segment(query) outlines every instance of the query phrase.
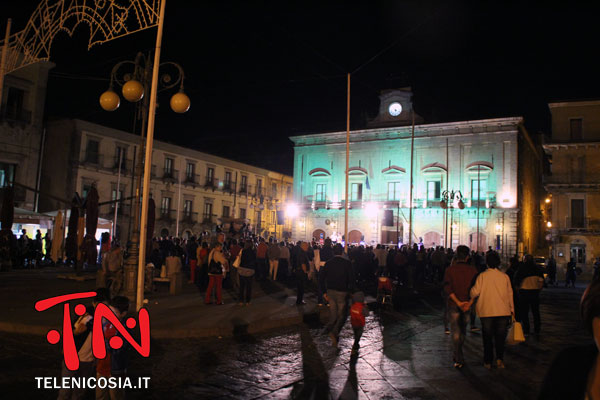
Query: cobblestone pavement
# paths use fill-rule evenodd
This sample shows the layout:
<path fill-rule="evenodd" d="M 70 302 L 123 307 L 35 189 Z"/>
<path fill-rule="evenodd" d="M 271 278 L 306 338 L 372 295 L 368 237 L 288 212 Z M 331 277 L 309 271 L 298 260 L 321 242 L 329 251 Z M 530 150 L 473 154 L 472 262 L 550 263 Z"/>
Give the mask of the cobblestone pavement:
<path fill-rule="evenodd" d="M 482 365 L 482 346 L 480 333 L 469 333 L 465 346 L 466 366 L 461 370 L 453 369 L 450 336 L 444 334 L 441 316 L 441 300 L 436 296 L 405 301 L 402 312 L 387 311 L 370 313 L 361 343 L 360 355 L 353 359 L 350 354 L 352 332 L 348 323 L 343 330 L 338 351 L 333 349 L 318 320 L 259 335 L 207 340 L 162 340 L 153 342 L 150 360 L 133 355 L 130 368 L 132 376 L 151 376 L 151 391 L 131 391 L 127 398 L 160 399 L 275 399 L 302 398 L 329 399 L 527 399 L 535 397 L 549 364 L 557 352 L 564 347 L 591 341 L 579 323 L 578 304 L 583 288 L 569 289 L 562 288 L 547 288 L 542 295 L 542 335 L 538 338 L 528 337 L 526 343 L 508 348 L 505 358 L 507 369 L 487 371 Z M 0 338 L 0 388 L 12 398 L 56 398 L 56 391 L 36 389 L 33 377 L 58 375 L 60 368 L 60 348 L 48 345 L 42 337 L 1 333 Z"/>

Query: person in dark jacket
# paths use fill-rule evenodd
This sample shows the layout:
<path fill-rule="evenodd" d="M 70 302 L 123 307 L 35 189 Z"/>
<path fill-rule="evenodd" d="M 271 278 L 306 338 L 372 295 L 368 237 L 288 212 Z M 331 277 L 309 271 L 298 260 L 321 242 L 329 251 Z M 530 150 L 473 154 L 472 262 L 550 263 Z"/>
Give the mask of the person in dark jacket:
<path fill-rule="evenodd" d="M 334 257 L 325 263 L 321 270 L 320 279 L 320 283 L 324 293 L 323 296 L 330 304 L 330 317 L 329 322 L 326 327 L 326 331 L 329 333 L 333 346 L 337 347 L 339 334 L 346 319 L 347 306 L 346 302 L 350 292 L 354 289 L 355 279 L 353 268 L 350 261 L 342 257 L 343 249 L 341 245 L 337 244 L 333 247 Z"/>
<path fill-rule="evenodd" d="M 529 309 L 533 313 L 534 326 L 534 333 L 539 335 L 541 327 L 541 320 L 539 308 L 540 302 L 539 297 L 543 282 L 543 271 L 539 267 L 535 265 L 534 258 L 530 255 L 526 255 L 523 264 L 520 265 L 514 276 L 514 286 L 518 293 L 518 303 L 520 308 L 519 319 L 523 326 L 523 331 L 526 336 L 530 332 Z"/>
<path fill-rule="evenodd" d="M 240 281 L 239 300 L 239 305 L 245 304 L 246 306 L 250 304 L 251 300 L 253 278 L 256 268 L 256 253 L 252 240 L 247 240 L 242 251 L 240 262 L 240 267 L 238 268 L 238 272 Z"/>
<path fill-rule="evenodd" d="M 576 277 L 576 262 L 574 258 L 570 258 L 572 259 L 567 263 L 566 274 L 565 283 L 565 287 L 568 287 L 570 283 L 573 287 L 575 287 Z"/>
<path fill-rule="evenodd" d="M 296 305 L 302 305 L 306 304 L 303 299 L 304 293 L 305 282 L 307 281 L 310 262 L 307 252 L 309 248 L 308 242 L 301 242 L 298 246 L 295 253 L 294 268 L 296 277 L 297 289 L 297 294 Z"/>
<path fill-rule="evenodd" d="M 600 399 L 600 371 L 598 367 L 598 353 L 600 345 L 600 281 L 593 281 L 584 292 L 580 305 L 581 316 L 585 327 L 593 336 L 595 344 L 588 344 L 564 349 L 556 356 L 545 377 L 538 398 L 539 400 L 580 399 Z"/>

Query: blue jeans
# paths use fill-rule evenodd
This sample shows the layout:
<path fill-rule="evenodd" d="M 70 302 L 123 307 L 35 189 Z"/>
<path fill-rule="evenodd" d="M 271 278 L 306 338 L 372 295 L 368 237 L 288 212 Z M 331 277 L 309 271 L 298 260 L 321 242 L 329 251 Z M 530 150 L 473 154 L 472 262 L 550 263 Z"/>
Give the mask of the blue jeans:
<path fill-rule="evenodd" d="M 329 300 L 330 307 L 329 312 L 330 313 L 329 322 L 327 326 L 327 330 L 331 333 L 337 338 L 344 324 L 346 319 L 347 305 L 347 299 L 348 293 L 343 291 L 329 290 L 327 293 Z"/>
<path fill-rule="evenodd" d="M 510 320 L 510 316 L 498 316 L 494 317 L 479 317 L 482 325 L 482 334 L 484 350 L 484 364 L 492 364 L 494 359 L 493 354 L 494 347 L 495 347 L 497 360 L 503 360 L 505 341 Z"/>
<path fill-rule="evenodd" d="M 448 315 L 450 323 L 451 334 L 453 343 L 453 354 L 454 362 L 464 363 L 464 357 L 462 348 L 465 340 L 467 322 L 469 321 L 470 309 L 465 312 L 453 305 L 448 305 Z"/>

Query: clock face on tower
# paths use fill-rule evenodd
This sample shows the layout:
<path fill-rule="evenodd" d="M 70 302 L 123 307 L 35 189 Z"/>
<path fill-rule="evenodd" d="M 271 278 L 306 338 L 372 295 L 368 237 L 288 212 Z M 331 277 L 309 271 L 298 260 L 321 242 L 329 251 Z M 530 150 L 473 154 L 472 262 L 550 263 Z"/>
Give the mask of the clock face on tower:
<path fill-rule="evenodd" d="M 391 116 L 395 117 L 401 114 L 402 110 L 402 105 L 398 102 L 394 102 L 390 104 L 388 108 L 388 111 Z"/>

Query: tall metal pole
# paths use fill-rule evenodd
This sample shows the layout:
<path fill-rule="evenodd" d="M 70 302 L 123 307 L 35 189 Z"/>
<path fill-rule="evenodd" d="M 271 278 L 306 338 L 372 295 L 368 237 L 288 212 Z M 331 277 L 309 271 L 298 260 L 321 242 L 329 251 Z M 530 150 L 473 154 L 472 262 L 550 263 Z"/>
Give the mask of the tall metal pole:
<path fill-rule="evenodd" d="M 411 110 L 412 118 L 411 143 L 410 171 L 410 183 L 409 206 L 409 249 L 412 245 L 412 235 L 413 203 L 413 169 L 414 147 L 414 129 L 415 127 L 414 110 Z"/>
<path fill-rule="evenodd" d="M 179 237 L 179 219 L 180 215 L 181 199 L 181 185 L 182 187 L 181 180 L 181 173 L 179 173 L 178 198 L 177 208 L 176 223 L 176 237 Z M 188 212 L 192 212 L 189 209 Z"/>
<path fill-rule="evenodd" d="M 116 228 L 117 221 L 118 209 L 120 201 L 120 186 L 121 172 L 123 155 L 123 151 L 119 149 L 118 177 L 117 182 L 116 194 L 115 197 L 117 201 L 115 204 L 113 223 L 111 235 L 114 241 Z"/>
<path fill-rule="evenodd" d="M 448 193 L 449 179 L 449 140 L 450 139 L 446 138 L 446 194 Z M 448 208 L 447 206 L 444 210 L 444 222 L 445 242 L 445 246 L 443 247 L 447 248 L 448 246 Z M 448 205 L 448 201 L 446 199 L 446 205 Z"/>
<path fill-rule="evenodd" d="M 480 241 L 479 237 L 480 233 L 479 228 L 480 208 L 481 199 L 480 198 L 480 173 L 481 167 L 482 166 L 478 165 L 478 181 L 477 179 L 478 184 L 477 205 L 477 245 L 476 243 L 477 252 L 479 252 L 479 245 Z"/>
<path fill-rule="evenodd" d="M 2 50 L 2 55 L 0 61 L 0 112 L 2 103 L 3 95 L 4 78 L 6 71 L 6 61 L 9 49 L 9 40 L 11 28 L 12 19 L 8 17 L 3 49 Z"/>
<path fill-rule="evenodd" d="M 347 75 L 347 119 L 346 142 L 346 157 L 345 180 L 345 224 L 344 229 L 345 247 L 345 251 L 348 252 L 348 245 L 349 241 L 348 232 L 348 224 L 349 202 L 349 198 L 348 194 L 349 190 L 349 149 L 350 127 L 350 91 L 351 75 L 349 72 Z"/>
<path fill-rule="evenodd" d="M 161 2 L 154 60 L 148 121 L 147 139 L 146 144 L 142 201 L 142 212 L 140 224 L 140 239 L 137 284 L 136 310 L 140 310 L 143 306 L 144 288 L 144 272 L 146 257 L 146 245 L 149 195 L 152 160 L 152 152 L 154 131 L 158 77 L 158 71 L 160 63 L 160 56 L 162 37 L 164 22 L 165 6 L 166 0 L 162 0 Z"/>

